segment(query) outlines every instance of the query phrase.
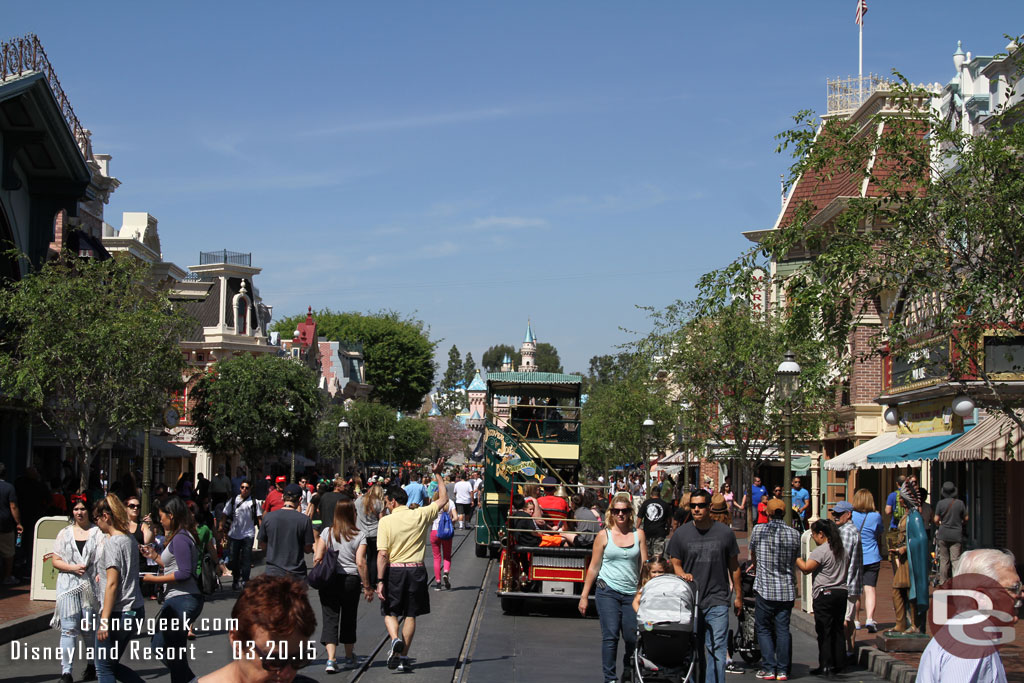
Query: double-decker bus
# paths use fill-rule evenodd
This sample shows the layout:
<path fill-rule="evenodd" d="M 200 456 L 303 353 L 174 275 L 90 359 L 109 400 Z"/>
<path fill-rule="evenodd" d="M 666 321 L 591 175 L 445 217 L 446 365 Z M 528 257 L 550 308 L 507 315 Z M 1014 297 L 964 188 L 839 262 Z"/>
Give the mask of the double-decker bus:
<path fill-rule="evenodd" d="M 541 483 L 546 478 L 554 478 L 561 494 L 570 495 L 577 490 L 580 465 L 581 401 L 581 376 L 541 372 L 494 372 L 487 377 L 487 417 L 484 436 L 484 471 L 480 513 L 477 524 L 476 551 L 478 556 L 500 557 L 499 595 L 506 610 L 516 610 L 527 597 L 570 598 L 580 595 L 590 554 L 589 549 L 570 547 L 524 547 L 517 544 L 515 534 L 510 534 L 506 524 L 513 494 L 522 492 L 522 486 Z"/>

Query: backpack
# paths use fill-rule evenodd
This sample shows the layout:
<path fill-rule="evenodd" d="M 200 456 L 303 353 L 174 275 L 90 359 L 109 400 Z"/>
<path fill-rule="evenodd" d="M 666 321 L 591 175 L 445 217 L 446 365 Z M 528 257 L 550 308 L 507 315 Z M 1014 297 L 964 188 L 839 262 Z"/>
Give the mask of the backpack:
<path fill-rule="evenodd" d="M 439 513 L 438 520 L 438 524 L 436 532 L 436 538 L 439 540 L 447 540 L 453 538 L 454 534 L 454 527 L 450 516 L 447 510 L 444 510 Z"/>
<path fill-rule="evenodd" d="M 200 572 L 197 577 L 197 582 L 200 592 L 204 595 L 210 595 L 216 591 L 219 587 L 219 580 L 217 574 L 217 568 L 209 552 L 204 552 L 200 562 Z"/>

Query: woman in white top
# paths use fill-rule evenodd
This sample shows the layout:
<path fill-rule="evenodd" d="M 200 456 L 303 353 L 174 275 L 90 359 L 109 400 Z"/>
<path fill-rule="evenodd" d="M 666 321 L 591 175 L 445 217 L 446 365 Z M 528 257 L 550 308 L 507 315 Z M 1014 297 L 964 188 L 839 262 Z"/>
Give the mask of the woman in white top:
<path fill-rule="evenodd" d="M 373 596 L 373 586 L 368 582 L 367 563 L 367 536 L 357 527 L 356 504 L 351 499 L 343 498 L 335 505 L 333 525 L 322 530 L 316 542 L 314 564 L 320 564 L 329 548 L 337 552 L 337 571 L 327 585 L 318 591 L 323 614 L 321 641 L 327 651 L 326 673 L 335 673 L 342 669 L 355 667 L 358 663 L 354 653 L 354 645 L 356 641 L 356 622 L 360 594 L 369 602 Z M 340 640 L 345 650 L 345 659 L 339 662 L 336 657 L 337 646 Z"/>
<path fill-rule="evenodd" d="M 59 571 L 56 584 L 57 601 L 51 627 L 60 629 L 61 683 L 73 683 L 73 660 L 77 639 L 80 635 L 86 646 L 91 646 L 93 640 L 91 632 L 82 629 L 82 622 L 90 623 L 99 606 L 94 590 L 100 543 L 103 535 L 99 528 L 93 525 L 89 514 L 85 495 L 73 494 L 72 499 L 72 523 L 59 532 L 54 545 L 52 561 L 54 568 Z M 83 678 L 87 680 L 94 676 L 94 667 L 91 662 L 87 667 Z"/>
<path fill-rule="evenodd" d="M 452 536 L 445 539 L 438 539 L 437 534 L 441 517 L 440 513 L 433 521 L 430 537 L 431 548 L 433 555 L 435 583 L 434 590 L 450 590 L 451 586 L 449 576 L 452 553 Z M 447 512 L 451 521 L 456 520 L 456 505 L 450 498 L 445 509 L 440 512 Z M 436 502 L 439 498 L 439 491 L 435 491 L 431 500 Z"/>

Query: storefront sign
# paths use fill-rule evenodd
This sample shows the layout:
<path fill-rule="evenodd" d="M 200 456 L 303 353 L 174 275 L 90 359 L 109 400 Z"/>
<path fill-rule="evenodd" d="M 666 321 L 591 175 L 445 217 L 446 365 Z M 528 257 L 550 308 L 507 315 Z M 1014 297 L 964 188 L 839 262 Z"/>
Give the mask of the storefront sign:
<path fill-rule="evenodd" d="M 899 434 L 936 434 L 951 433 L 953 426 L 953 416 L 949 398 L 904 404 L 899 406 L 899 415 L 900 419 Z"/>

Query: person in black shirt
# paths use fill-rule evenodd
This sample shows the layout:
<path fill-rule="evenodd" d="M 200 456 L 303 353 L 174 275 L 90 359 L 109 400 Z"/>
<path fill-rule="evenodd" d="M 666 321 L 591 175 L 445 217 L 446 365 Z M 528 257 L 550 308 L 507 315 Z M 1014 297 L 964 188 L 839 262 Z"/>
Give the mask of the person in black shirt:
<path fill-rule="evenodd" d="M 650 496 L 640 507 L 638 516 L 640 523 L 640 528 L 645 532 L 648 557 L 653 558 L 664 554 L 666 539 L 671 518 L 670 508 L 660 497 L 660 488 L 652 485 Z"/>
<path fill-rule="evenodd" d="M 533 516 L 535 505 L 533 501 L 527 502 L 522 494 L 515 494 L 512 499 L 514 511 L 509 514 L 507 522 L 508 528 L 514 532 L 514 539 L 515 545 L 531 546 L 536 547 L 540 545 L 542 534 L 538 529 Z"/>

